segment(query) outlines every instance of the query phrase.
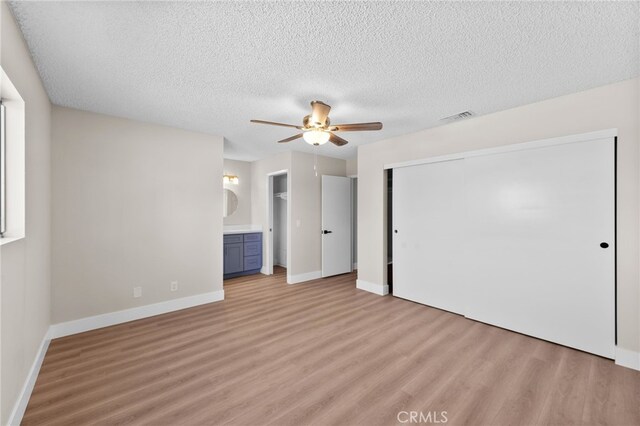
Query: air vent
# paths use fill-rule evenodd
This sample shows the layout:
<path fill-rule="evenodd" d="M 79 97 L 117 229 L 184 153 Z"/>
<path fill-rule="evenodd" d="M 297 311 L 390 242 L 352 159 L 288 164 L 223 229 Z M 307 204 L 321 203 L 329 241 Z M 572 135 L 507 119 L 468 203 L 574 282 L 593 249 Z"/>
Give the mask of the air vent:
<path fill-rule="evenodd" d="M 475 115 L 476 114 L 471 111 L 466 111 L 456 114 L 440 119 L 440 121 L 445 122 L 449 122 L 456 121 L 469 118 L 475 116 Z"/>

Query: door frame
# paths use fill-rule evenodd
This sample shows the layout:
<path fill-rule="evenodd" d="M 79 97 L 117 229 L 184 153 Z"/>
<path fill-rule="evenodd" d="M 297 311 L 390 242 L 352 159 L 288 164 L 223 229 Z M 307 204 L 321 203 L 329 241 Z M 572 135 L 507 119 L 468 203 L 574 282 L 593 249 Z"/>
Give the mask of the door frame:
<path fill-rule="evenodd" d="M 357 269 L 357 205 L 357 189 L 358 179 L 357 175 L 350 175 L 348 176 L 351 180 L 351 209 L 352 243 L 351 253 L 352 257 L 351 261 L 352 265 L 352 272 Z M 355 256 L 353 255 L 355 250 Z"/>
<path fill-rule="evenodd" d="M 274 201 L 274 195 L 273 180 L 275 176 L 287 175 L 287 221 L 286 225 L 287 231 L 287 281 L 289 281 L 291 273 L 291 228 L 291 181 L 289 169 L 284 169 L 275 172 L 267 173 L 266 180 L 266 203 L 267 227 L 265 241 L 265 250 L 266 258 L 264 274 L 269 275 L 273 275 L 274 257 L 273 219 Z"/>
<path fill-rule="evenodd" d="M 353 223 L 353 211 L 352 207 L 353 203 L 353 179 L 347 176 L 331 175 L 321 175 L 321 230 L 324 230 L 327 225 L 325 222 L 325 209 L 326 205 L 325 192 L 327 188 L 325 184 L 325 178 L 345 179 L 348 181 L 349 197 L 349 207 L 348 221 L 349 231 L 349 266 L 348 271 L 325 275 L 326 271 L 325 244 L 325 236 L 322 234 L 321 241 L 321 277 L 325 278 L 345 273 L 349 273 L 353 272 L 353 231 L 352 227 Z"/>
<path fill-rule="evenodd" d="M 475 150 L 464 151 L 451 154 L 421 158 L 413 160 L 384 164 L 382 169 L 384 170 L 452 160 L 517 151 L 571 143 L 582 142 L 598 139 L 615 138 L 618 136 L 618 128 L 612 128 L 603 130 L 565 136 L 530 141 L 503 145 Z"/>

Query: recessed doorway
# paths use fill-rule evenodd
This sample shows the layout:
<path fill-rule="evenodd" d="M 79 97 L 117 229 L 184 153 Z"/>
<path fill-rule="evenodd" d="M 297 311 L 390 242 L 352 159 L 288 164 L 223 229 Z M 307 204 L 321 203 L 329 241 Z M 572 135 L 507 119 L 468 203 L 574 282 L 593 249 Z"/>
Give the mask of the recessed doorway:
<path fill-rule="evenodd" d="M 269 175 L 268 180 L 267 203 L 269 227 L 267 234 L 267 246 L 266 273 L 271 276 L 274 272 L 274 266 L 286 269 L 290 266 L 290 258 L 289 243 L 290 239 L 289 230 L 290 205 L 289 198 L 289 181 L 287 171 L 281 171 Z"/>

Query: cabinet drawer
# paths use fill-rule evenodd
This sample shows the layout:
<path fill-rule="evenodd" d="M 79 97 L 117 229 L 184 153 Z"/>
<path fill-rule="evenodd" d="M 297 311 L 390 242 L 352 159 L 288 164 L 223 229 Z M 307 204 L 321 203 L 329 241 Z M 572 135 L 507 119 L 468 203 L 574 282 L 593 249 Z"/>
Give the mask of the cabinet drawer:
<path fill-rule="evenodd" d="M 243 236 L 242 234 L 238 234 L 236 235 L 224 235 L 224 243 L 242 243 L 243 241 Z"/>
<path fill-rule="evenodd" d="M 248 256 L 244 258 L 244 269 L 245 271 L 250 270 L 260 269 L 262 265 L 262 258 L 261 254 L 256 256 Z"/>
<path fill-rule="evenodd" d="M 257 241 L 261 241 L 262 234 L 260 233 L 252 233 L 248 234 L 244 234 L 244 242 L 250 242 Z"/>
<path fill-rule="evenodd" d="M 261 245 L 262 245 L 261 241 L 256 241 L 258 242 L 245 242 L 244 245 L 244 256 L 253 256 L 260 255 L 261 253 Z"/>

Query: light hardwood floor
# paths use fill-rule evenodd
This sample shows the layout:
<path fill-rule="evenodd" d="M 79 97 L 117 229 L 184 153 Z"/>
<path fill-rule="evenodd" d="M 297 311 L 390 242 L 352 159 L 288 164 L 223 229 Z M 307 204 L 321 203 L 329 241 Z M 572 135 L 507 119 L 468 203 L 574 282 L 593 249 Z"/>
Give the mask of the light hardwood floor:
<path fill-rule="evenodd" d="M 276 275 L 243 277 L 225 282 L 225 301 L 59 339 L 52 340 L 22 423 L 60 425 L 101 424 L 193 425 L 206 424 L 263 425 L 344 424 L 397 425 L 399 411 L 445 412 L 450 424 L 499 425 L 640 424 L 640 372 L 616 366 L 612 361 L 473 321 L 449 313 L 388 296 L 382 297 L 355 289 L 355 274 L 289 286 L 281 269 Z"/>

